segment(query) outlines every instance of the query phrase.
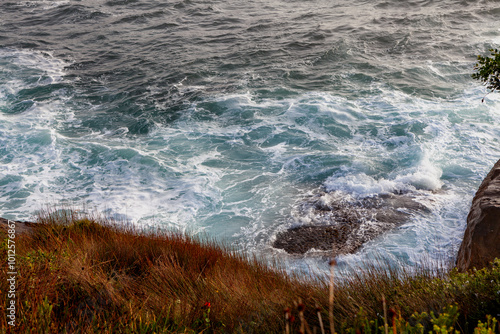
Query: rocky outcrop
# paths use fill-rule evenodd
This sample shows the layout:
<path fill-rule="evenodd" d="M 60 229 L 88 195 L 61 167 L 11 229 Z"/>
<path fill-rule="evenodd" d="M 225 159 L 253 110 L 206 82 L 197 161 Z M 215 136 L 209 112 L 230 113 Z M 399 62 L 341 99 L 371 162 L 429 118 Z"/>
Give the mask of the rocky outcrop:
<path fill-rule="evenodd" d="M 303 254 L 311 250 L 332 252 L 336 255 L 353 253 L 365 243 L 375 238 L 381 234 L 407 221 L 413 214 L 427 212 L 428 208 L 415 200 L 414 196 L 410 193 L 390 194 L 384 194 L 362 198 L 354 198 L 342 193 L 322 193 L 303 203 L 294 214 L 297 218 L 292 223 L 299 225 L 278 233 L 273 244 L 274 248 L 282 249 L 291 254 Z"/>
<path fill-rule="evenodd" d="M 14 221 L 5 219 L 0 217 L 0 229 L 8 233 L 10 233 L 13 229 L 15 234 L 31 233 L 31 231 L 35 223 L 29 222 Z"/>
<path fill-rule="evenodd" d="M 481 268 L 486 266 L 497 257 L 500 257 L 500 159 L 494 166 L 482 183 L 473 199 L 471 209 L 467 219 L 467 225 L 462 243 L 458 253 L 456 266 L 459 271 L 465 271 L 474 268 Z"/>

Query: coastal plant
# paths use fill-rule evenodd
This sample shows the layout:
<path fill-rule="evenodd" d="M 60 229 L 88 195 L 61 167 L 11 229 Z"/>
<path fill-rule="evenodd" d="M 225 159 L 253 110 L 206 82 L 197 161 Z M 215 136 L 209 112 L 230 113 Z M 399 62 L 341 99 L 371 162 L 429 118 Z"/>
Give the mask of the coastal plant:
<path fill-rule="evenodd" d="M 204 306 L 202 307 L 203 311 L 201 318 L 197 319 L 195 322 L 195 324 L 200 326 L 203 327 L 209 328 L 210 326 L 210 317 L 211 303 L 209 302 L 205 302 Z"/>
<path fill-rule="evenodd" d="M 472 74 L 472 78 L 480 81 L 489 89 L 493 92 L 496 91 L 500 91 L 500 53 L 498 49 L 490 49 L 490 57 L 486 56 L 478 55 L 477 58 L 477 62 L 474 67 L 475 73 Z"/>
<path fill-rule="evenodd" d="M 492 317 L 488 314 L 487 317 L 486 323 L 479 321 L 477 326 L 474 331 L 474 334 L 491 334 L 495 333 L 496 326 L 498 322 L 496 318 Z"/>
<path fill-rule="evenodd" d="M 453 332 L 459 333 L 458 331 L 454 330 L 454 326 L 457 321 L 459 313 L 458 312 L 458 308 L 456 305 L 452 305 L 447 309 L 443 312 L 437 316 L 432 311 L 430 314 L 431 318 L 431 322 L 433 325 L 433 331 L 436 333 L 440 333 L 444 334 L 449 333 L 455 333 Z"/>

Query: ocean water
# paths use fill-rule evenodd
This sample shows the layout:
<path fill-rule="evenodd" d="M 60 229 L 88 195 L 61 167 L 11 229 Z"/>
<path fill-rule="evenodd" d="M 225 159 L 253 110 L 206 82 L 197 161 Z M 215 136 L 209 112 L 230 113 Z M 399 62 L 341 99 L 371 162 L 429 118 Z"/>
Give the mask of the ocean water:
<path fill-rule="evenodd" d="M 0 2 L 0 216 L 27 221 L 44 207 L 69 205 L 98 211 L 122 221 L 149 227 L 181 230 L 222 240 L 240 251 L 284 262 L 289 270 L 326 270 L 329 257 L 314 251 L 295 257 L 271 246 L 278 232 L 303 224 L 314 224 L 314 217 L 303 217 L 299 207 L 309 197 L 322 192 L 353 198 L 371 197 L 392 192 L 410 192 L 431 212 L 412 215 L 410 221 L 364 245 L 356 254 L 339 257 L 340 264 L 356 264 L 376 254 L 415 266 L 430 258 L 453 259 L 461 240 L 470 203 L 479 183 L 500 156 L 500 96 L 488 93 L 481 85 L 471 79 L 475 57 L 500 44 L 499 1 L 423 1 L 395 0 L 313 1 L 122 0 L 4 1 Z"/>

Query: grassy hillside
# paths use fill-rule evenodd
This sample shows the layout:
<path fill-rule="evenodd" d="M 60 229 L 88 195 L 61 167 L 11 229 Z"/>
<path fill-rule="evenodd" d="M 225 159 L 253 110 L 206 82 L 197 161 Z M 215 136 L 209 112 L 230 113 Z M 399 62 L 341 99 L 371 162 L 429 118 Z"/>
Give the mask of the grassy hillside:
<path fill-rule="evenodd" d="M 146 232 L 117 226 L 101 219 L 80 218 L 72 213 L 42 215 L 30 232 L 16 235 L 16 327 L 9 326 L 7 313 L 9 281 L 0 279 L 2 302 L 0 325 L 6 332 L 28 333 L 239 333 L 322 332 L 321 325 L 328 334 L 331 330 L 329 309 L 332 304 L 335 330 L 339 332 L 385 332 L 384 322 L 388 322 L 388 330 L 400 333 L 453 329 L 463 332 L 473 332 L 479 321 L 487 321 L 486 315 L 500 316 L 500 262 L 496 262 L 491 269 L 462 274 L 455 271 L 420 269 L 416 272 L 400 268 L 381 269 L 376 265 L 354 272 L 352 276 L 341 281 L 334 280 L 334 302 L 330 303 L 329 278 L 292 275 L 236 253 L 219 243 L 166 232 Z M 7 263 L 8 237 L 7 231 L 0 231 L 1 257 Z M 8 277 L 8 267 L 2 266 L 2 277 Z"/>

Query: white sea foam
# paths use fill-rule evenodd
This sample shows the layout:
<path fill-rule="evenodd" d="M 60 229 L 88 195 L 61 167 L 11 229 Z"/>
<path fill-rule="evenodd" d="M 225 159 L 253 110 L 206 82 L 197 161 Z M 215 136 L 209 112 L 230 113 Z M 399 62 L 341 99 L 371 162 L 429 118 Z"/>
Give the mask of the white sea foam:
<path fill-rule="evenodd" d="M 41 9 L 46 10 L 58 7 L 70 3 L 70 1 L 68 0 L 57 1 L 49 0 L 38 0 L 36 1 L 19 1 L 15 4 L 20 7 L 32 8 L 32 11 L 37 11 Z"/>
<path fill-rule="evenodd" d="M 18 114 L 0 113 L 0 142 L 5 152 L 0 169 L 2 214 L 17 219 L 26 219 L 43 205 L 68 202 L 89 207 L 138 224 L 167 227 L 219 236 L 250 252 L 276 255 L 289 262 L 290 268 L 326 267 L 325 260 L 315 252 L 300 261 L 269 247 L 276 233 L 296 224 L 312 223 L 312 218 L 307 216 L 290 223 L 294 209 L 319 189 L 359 198 L 397 192 L 411 192 L 419 202 L 430 208 L 431 214 L 417 215 L 405 225 L 367 244 L 359 253 L 342 257 L 339 261 L 353 263 L 380 251 L 390 257 L 416 263 L 424 254 L 457 247 L 470 200 L 479 182 L 499 155 L 500 99 L 492 95 L 481 105 L 478 90 L 471 89 L 449 101 L 419 98 L 382 85 L 373 88 L 379 93 L 367 97 L 350 100 L 324 92 L 314 92 L 284 99 L 256 98 L 252 93 L 219 95 L 194 104 L 178 121 L 167 125 L 159 123 L 145 136 L 132 136 L 124 126 L 97 131 L 84 128 L 87 113 L 71 102 L 71 84 L 67 91 L 55 91 L 51 99 L 33 104 L 31 108 Z M 18 71 L 14 77 L 1 77 L 0 102 L 6 107 L 25 86 L 64 83 L 64 62 L 42 53 L 0 49 L 0 60 L 12 65 L 6 71 Z M 210 105 L 216 105 L 223 115 L 210 111 Z M 79 129 L 78 135 L 66 136 L 75 128 Z"/>
<path fill-rule="evenodd" d="M 5 61 L 9 61 L 10 63 L 15 65 L 13 69 L 6 68 L 7 71 L 12 73 L 19 66 L 22 71 L 34 70 L 35 72 L 29 73 L 31 79 L 38 78 L 35 84 L 36 85 L 62 81 L 65 74 L 63 69 L 70 64 L 53 56 L 51 52 L 45 52 L 21 50 L 4 48 L 0 48 L 0 60 Z M 18 80 L 24 76 L 18 74 L 11 79 Z"/>

